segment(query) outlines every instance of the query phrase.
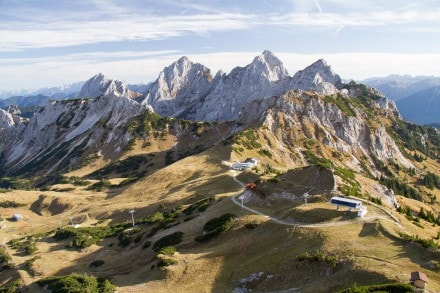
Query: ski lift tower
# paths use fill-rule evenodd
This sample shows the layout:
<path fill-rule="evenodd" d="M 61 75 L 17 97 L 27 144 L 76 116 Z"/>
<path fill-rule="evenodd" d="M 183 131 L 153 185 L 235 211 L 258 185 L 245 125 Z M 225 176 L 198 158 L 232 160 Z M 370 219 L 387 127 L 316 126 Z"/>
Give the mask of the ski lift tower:
<path fill-rule="evenodd" d="M 69 217 L 72 228 L 73 227 L 75 226 L 73 220 L 74 217 L 70 216 L 72 217 Z"/>
<path fill-rule="evenodd" d="M 135 224 L 134 217 L 135 210 L 133 209 L 128 212 L 131 214 L 132 220 L 132 225 L 134 228 Z"/>
<path fill-rule="evenodd" d="M 307 192 L 303 194 L 303 197 L 305 202 L 305 206 L 307 206 L 307 199 L 311 197 L 311 195 Z"/>
<path fill-rule="evenodd" d="M 244 195 L 242 195 L 238 198 L 241 200 L 241 212 L 243 212 L 243 210 L 244 204 L 243 206 Z"/>

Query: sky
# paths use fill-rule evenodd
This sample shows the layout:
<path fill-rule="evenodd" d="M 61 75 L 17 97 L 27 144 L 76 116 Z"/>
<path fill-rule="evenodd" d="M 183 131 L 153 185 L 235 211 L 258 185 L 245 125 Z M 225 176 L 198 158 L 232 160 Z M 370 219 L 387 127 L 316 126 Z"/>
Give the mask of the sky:
<path fill-rule="evenodd" d="M 59 86 L 87 79 L 100 72 L 110 77 L 134 84 L 154 81 L 161 70 L 184 55 L 194 62 L 201 63 L 210 68 L 213 73 L 221 69 L 226 72 L 237 66 L 245 66 L 266 49 L 271 51 L 279 57 L 291 75 L 323 57 L 342 78 L 359 80 L 365 78 L 392 74 L 429 75 L 440 76 L 440 1 L 404 0 L 225 0 L 218 1 L 200 0 L 154 0 L 0 0 L 0 90 L 12 90 Z"/>

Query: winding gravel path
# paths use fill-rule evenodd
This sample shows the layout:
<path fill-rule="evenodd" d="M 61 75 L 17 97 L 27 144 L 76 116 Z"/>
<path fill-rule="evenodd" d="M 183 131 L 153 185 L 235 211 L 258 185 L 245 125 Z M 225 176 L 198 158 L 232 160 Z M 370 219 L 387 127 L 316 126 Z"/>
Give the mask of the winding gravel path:
<path fill-rule="evenodd" d="M 237 172 L 233 171 L 232 179 L 237 183 L 244 189 L 238 193 L 231 197 L 231 199 L 235 204 L 244 209 L 253 213 L 261 216 L 276 223 L 283 225 L 314 228 L 334 226 L 339 226 L 346 225 L 358 222 L 363 222 L 380 219 L 388 221 L 400 227 L 401 226 L 397 219 L 393 216 L 387 211 L 383 208 L 377 205 L 374 205 L 375 207 L 380 209 L 385 212 L 388 216 L 370 216 L 354 219 L 356 220 L 348 220 L 336 222 L 313 223 L 295 222 L 281 220 L 258 211 L 247 206 L 239 200 L 237 199 L 244 194 L 245 184 L 236 178 Z M 368 201 L 362 200 L 366 203 Z M 370 204 L 370 202 L 367 203 Z"/>

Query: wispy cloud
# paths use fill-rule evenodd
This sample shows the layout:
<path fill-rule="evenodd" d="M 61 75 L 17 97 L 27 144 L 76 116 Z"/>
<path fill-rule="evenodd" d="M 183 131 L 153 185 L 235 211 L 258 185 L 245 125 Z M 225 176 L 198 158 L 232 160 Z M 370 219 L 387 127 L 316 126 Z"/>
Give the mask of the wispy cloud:
<path fill-rule="evenodd" d="M 315 2 L 315 5 L 321 14 L 323 13 L 322 7 L 321 6 L 318 1 L 318 0 L 313 1 Z"/>
<path fill-rule="evenodd" d="M 165 56 L 178 56 L 182 52 L 178 50 L 162 50 L 160 51 L 122 51 L 110 52 L 100 51 L 69 54 L 65 54 L 60 56 L 38 57 L 12 58 L 0 58 L 0 65 L 9 65 L 26 64 L 26 65 L 47 63 L 54 62 L 58 62 L 62 63 L 67 62 L 88 62 L 92 63 L 99 62 L 106 62 L 118 60 L 135 60 L 149 58 L 159 58 Z"/>
<path fill-rule="evenodd" d="M 291 51 L 280 56 L 290 72 L 295 72 L 319 58 L 326 58 L 343 77 L 359 78 L 390 73 L 429 74 L 440 75 L 437 64 L 440 64 L 439 55 L 425 54 L 403 55 L 398 52 L 436 52 L 440 50 L 438 36 L 440 25 L 440 8 L 437 1 L 389 0 L 385 1 L 347 0 L 250 0 L 246 1 L 226 0 L 161 0 L 88 0 L 66 1 L 53 0 L 35 1 L 0 1 L 0 89 L 55 85 L 82 80 L 98 72 L 133 82 L 145 82 L 153 80 L 161 69 L 184 54 L 190 56 L 194 61 L 204 63 L 214 71 L 221 69 L 228 71 L 237 65 L 244 66 L 264 48 Z M 327 55 L 295 55 L 290 52 L 317 52 L 321 50 L 346 53 Z M 367 51 L 395 52 L 396 54 L 368 55 L 364 53 L 349 53 L 363 50 Z M 327 46 L 322 46 L 323 42 L 333 42 Z M 288 42 L 288 38 L 301 42 Z"/>
<path fill-rule="evenodd" d="M 251 15 L 231 14 L 216 14 L 214 15 L 188 15 L 160 17 L 156 16 L 142 16 L 138 15 L 122 19 L 111 19 L 100 21 L 71 21 L 47 23 L 34 23 L 12 22 L 0 24 L 0 46 L 0 51 L 16 51 L 35 48 L 64 47 L 105 42 L 139 40 L 155 40 L 179 36 L 192 33 L 206 36 L 206 32 L 234 30 L 246 28 L 254 21 L 255 17 Z"/>
<path fill-rule="evenodd" d="M 421 19 L 428 25 L 422 26 L 428 30 L 432 27 L 427 23 L 435 23 L 440 24 L 440 11 L 423 12 L 411 11 L 403 12 L 401 13 L 393 11 L 377 11 L 379 12 L 361 13 L 349 13 L 345 14 L 331 13 L 292 13 L 281 16 L 273 16 L 270 20 L 270 24 L 278 24 L 302 26 L 317 27 L 330 27 L 353 26 L 357 27 L 372 26 L 382 26 L 396 24 L 411 24 L 420 23 Z"/>
<path fill-rule="evenodd" d="M 373 7 L 364 11 L 354 10 L 350 1 L 344 8 L 337 11 L 329 9 L 320 1 L 295 1 L 292 9 L 281 12 L 250 13 L 243 7 L 227 10 L 201 4 L 200 1 L 188 2 L 164 1 L 168 8 L 179 13 L 166 11 L 159 14 L 155 9 L 135 11 L 120 6 L 111 1 L 94 1 L 94 7 L 100 9 L 75 11 L 62 10 L 58 16 L 56 12 L 50 16 L 49 10 L 31 9 L 26 13 L 27 17 L 19 16 L 15 13 L 0 12 L 9 17 L 9 21 L 0 22 L 0 52 L 8 52 L 21 51 L 38 48 L 66 47 L 107 42 L 142 41 L 166 39 L 187 35 L 198 35 L 206 37 L 215 32 L 244 30 L 266 26 L 290 26 L 320 28 L 332 27 L 336 29 L 346 26 L 359 27 L 397 25 L 408 25 L 403 28 L 408 29 L 410 25 L 417 25 L 418 30 L 430 31 L 433 27 L 440 26 L 440 8 L 435 8 L 422 10 L 417 7 L 408 6 L 398 9 L 388 9 L 384 7 Z M 344 1 L 332 0 L 337 5 L 343 5 Z"/>

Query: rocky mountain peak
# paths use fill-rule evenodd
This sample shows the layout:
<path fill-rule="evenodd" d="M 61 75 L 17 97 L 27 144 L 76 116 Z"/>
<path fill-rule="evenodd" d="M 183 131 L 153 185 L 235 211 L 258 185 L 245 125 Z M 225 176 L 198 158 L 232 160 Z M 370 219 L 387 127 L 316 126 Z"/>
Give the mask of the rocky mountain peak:
<path fill-rule="evenodd" d="M 280 59 L 279 59 L 270 51 L 266 49 L 263 53 L 255 57 L 251 64 L 249 65 L 257 75 L 262 75 L 270 81 L 277 81 L 286 78 L 288 75 L 288 73 Z"/>
<path fill-rule="evenodd" d="M 324 59 L 319 59 L 304 69 L 297 72 L 293 77 L 293 87 L 298 89 L 315 91 L 322 94 L 332 94 L 336 93 L 342 84 L 341 79 L 339 75 L 335 74 L 331 68 Z"/>
<path fill-rule="evenodd" d="M 159 75 L 159 82 L 164 83 L 172 90 L 175 86 L 187 81 L 192 78 L 196 75 L 203 75 L 210 76 L 210 69 L 198 63 L 194 63 L 184 56 L 179 59 L 163 69 Z"/>
<path fill-rule="evenodd" d="M 161 71 L 157 80 L 151 84 L 146 94 L 146 97 L 141 104 L 151 105 L 155 111 L 164 116 L 177 116 L 180 110 L 192 103 L 199 100 L 209 90 L 211 86 L 212 77 L 210 69 L 199 63 L 194 63 L 184 56 L 165 68 Z"/>
<path fill-rule="evenodd" d="M 82 87 L 80 93 L 79 91 L 78 97 L 83 98 L 92 98 L 104 95 L 114 94 L 116 96 L 123 96 L 129 98 L 131 94 L 126 85 L 125 82 L 113 79 L 107 77 L 101 73 L 98 73 L 87 81 L 85 83 Z"/>

